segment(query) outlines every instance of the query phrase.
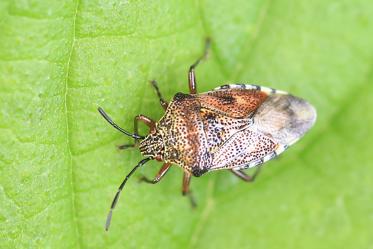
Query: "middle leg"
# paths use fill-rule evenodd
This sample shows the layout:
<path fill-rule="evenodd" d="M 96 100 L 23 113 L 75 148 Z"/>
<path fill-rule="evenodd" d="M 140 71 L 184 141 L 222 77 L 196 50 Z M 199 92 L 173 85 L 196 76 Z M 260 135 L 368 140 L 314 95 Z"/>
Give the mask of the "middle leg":
<path fill-rule="evenodd" d="M 182 193 L 183 196 L 188 196 L 192 207 L 194 208 L 196 207 L 196 203 L 194 198 L 189 188 L 190 184 L 191 176 L 191 174 L 187 172 L 184 172 L 183 178 Z"/>

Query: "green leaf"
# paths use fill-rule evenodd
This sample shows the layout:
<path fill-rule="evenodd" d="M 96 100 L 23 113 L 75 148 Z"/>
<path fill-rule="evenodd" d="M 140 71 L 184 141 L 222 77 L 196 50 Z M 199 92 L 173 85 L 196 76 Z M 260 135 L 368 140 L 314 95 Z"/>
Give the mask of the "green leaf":
<path fill-rule="evenodd" d="M 310 1 L 220 0 L 184 1 L 26 1 L 0 1 L 0 248 L 354 248 L 371 248 L 373 241 L 372 165 L 373 91 L 373 7 L 370 0 L 343 1 L 323 0 Z M 180 196 L 182 171 L 176 165 L 158 185 L 139 184 L 137 180 L 140 175 L 153 176 L 162 164 L 154 161 L 147 164 L 130 179 L 114 213 L 110 232 L 104 232 L 105 218 L 116 189 L 123 178 L 142 157 L 137 150 L 118 151 L 114 145 L 129 143 L 129 139 L 110 127 L 96 111 L 100 105 L 123 127 L 132 131 L 133 116 L 141 113 L 158 120 L 164 113 L 148 80 L 155 79 L 167 100 L 179 91 L 187 92 L 187 69 L 202 52 L 204 39 L 208 36 L 213 40 L 210 57 L 197 68 L 198 91 L 203 92 L 228 82 L 255 83 L 288 91 L 313 103 L 318 111 L 318 120 L 315 127 L 298 143 L 276 160 L 267 163 L 255 184 L 242 183 L 227 171 L 216 172 L 192 179 L 192 189 L 198 202 L 198 208 L 192 211 L 187 199 Z"/>

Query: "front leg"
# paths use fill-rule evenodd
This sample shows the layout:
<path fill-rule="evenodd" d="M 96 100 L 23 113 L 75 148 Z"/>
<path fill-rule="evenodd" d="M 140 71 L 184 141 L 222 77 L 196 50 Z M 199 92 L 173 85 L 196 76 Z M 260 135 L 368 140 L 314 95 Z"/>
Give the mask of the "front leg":
<path fill-rule="evenodd" d="M 164 163 L 162 167 L 154 178 L 153 180 L 148 179 L 147 177 L 143 176 L 140 179 L 140 181 L 143 181 L 147 183 L 155 184 L 159 182 L 168 171 L 171 165 L 171 163 Z"/>
<path fill-rule="evenodd" d="M 156 125 L 155 121 L 148 117 L 144 115 L 140 114 L 141 115 L 137 115 L 134 119 L 134 126 L 135 134 L 139 133 L 138 132 L 138 122 L 141 121 L 146 125 L 149 127 L 149 133 L 154 133 L 155 131 Z"/>
<path fill-rule="evenodd" d="M 144 115 L 140 114 L 140 115 L 135 116 L 134 121 L 134 134 L 138 134 L 138 122 L 141 121 L 146 125 L 149 127 L 149 133 L 154 133 L 156 128 L 156 124 L 155 121 L 148 117 Z M 119 150 L 120 149 L 121 150 L 129 148 L 136 147 L 138 144 L 138 139 L 135 138 L 135 143 L 133 144 L 126 144 L 117 146 Z"/>

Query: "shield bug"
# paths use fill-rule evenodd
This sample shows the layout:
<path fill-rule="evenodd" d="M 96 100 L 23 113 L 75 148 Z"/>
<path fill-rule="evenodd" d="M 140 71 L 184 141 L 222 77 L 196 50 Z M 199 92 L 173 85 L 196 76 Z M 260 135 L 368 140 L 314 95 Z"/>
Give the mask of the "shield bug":
<path fill-rule="evenodd" d="M 233 84 L 220 86 L 211 91 L 198 94 L 196 86 L 195 68 L 206 55 L 209 43 L 207 42 L 204 54 L 190 67 L 188 76 L 189 84 L 189 94 L 177 93 L 169 103 L 164 100 L 155 81 L 152 82 L 165 113 L 158 123 L 143 115 L 139 115 L 134 118 L 134 134 L 119 127 L 101 108 L 97 108 L 102 116 L 114 127 L 126 135 L 135 139 L 134 144 L 119 146 L 120 150 L 131 147 L 138 147 L 144 158 L 133 168 L 120 185 L 112 203 L 106 222 L 106 231 L 109 228 L 113 210 L 117 203 L 120 194 L 127 181 L 136 170 L 150 160 L 155 160 L 165 162 L 158 173 L 152 180 L 142 176 L 143 181 L 154 184 L 159 182 L 173 164 L 178 165 L 183 169 L 182 194 L 190 197 L 191 203 L 195 206 L 189 187 L 191 176 L 199 177 L 207 172 L 223 169 L 229 170 L 244 181 L 252 182 L 258 174 L 260 166 L 251 177 L 242 170 L 258 166 L 280 154 L 305 134 L 313 125 L 316 119 L 316 112 L 313 106 L 304 100 L 282 91 L 262 86 L 243 84 Z M 149 127 L 149 134 L 145 136 L 138 135 L 138 124 L 139 120 Z"/>

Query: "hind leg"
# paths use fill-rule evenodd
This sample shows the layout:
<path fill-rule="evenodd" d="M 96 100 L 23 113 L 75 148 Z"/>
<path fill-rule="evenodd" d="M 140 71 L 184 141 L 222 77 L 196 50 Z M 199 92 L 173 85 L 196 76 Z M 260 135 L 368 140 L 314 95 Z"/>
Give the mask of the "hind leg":
<path fill-rule="evenodd" d="M 244 171 L 240 170 L 231 169 L 232 174 L 233 173 L 241 179 L 247 182 L 253 182 L 258 175 L 260 171 L 260 166 L 258 166 L 256 170 L 252 176 L 246 174 Z"/>

